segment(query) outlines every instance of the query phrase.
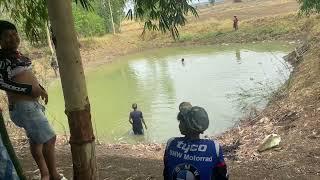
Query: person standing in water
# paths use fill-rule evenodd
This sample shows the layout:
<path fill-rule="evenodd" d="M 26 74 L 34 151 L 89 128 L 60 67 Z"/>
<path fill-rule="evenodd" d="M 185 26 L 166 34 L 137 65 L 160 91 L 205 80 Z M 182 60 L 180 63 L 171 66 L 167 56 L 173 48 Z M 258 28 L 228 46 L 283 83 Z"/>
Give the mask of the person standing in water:
<path fill-rule="evenodd" d="M 146 130 L 147 128 L 147 126 L 144 120 L 143 115 L 141 111 L 137 110 L 137 106 L 138 107 L 136 103 L 132 104 L 133 111 L 129 113 L 129 122 L 132 126 L 133 131 L 135 135 L 143 135 L 144 133 L 143 127 L 142 124 L 143 123 L 145 127 Z"/>
<path fill-rule="evenodd" d="M 183 57 L 181 60 L 183 67 L 185 64 L 185 59 Z"/>

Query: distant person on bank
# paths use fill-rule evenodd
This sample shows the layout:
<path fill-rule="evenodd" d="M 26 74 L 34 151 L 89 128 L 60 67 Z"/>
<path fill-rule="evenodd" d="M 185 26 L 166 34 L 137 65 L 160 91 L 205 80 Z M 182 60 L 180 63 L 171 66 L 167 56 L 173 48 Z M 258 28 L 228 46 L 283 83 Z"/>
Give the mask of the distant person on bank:
<path fill-rule="evenodd" d="M 133 110 L 129 115 L 129 122 L 132 126 L 133 131 L 135 135 L 142 135 L 144 134 L 144 130 L 142 124 L 143 123 L 145 127 L 146 130 L 147 128 L 147 126 L 144 120 L 143 115 L 141 111 L 137 110 L 138 107 L 136 103 L 135 103 L 133 104 L 132 105 Z"/>
<path fill-rule="evenodd" d="M 233 27 L 236 32 L 238 29 L 238 25 L 239 21 L 237 17 L 238 16 L 234 16 L 233 23 Z"/>
<path fill-rule="evenodd" d="M 227 168 L 225 163 L 221 146 L 215 141 L 208 139 L 200 139 L 200 135 L 208 128 L 209 122 L 207 113 L 202 107 L 192 106 L 190 103 L 182 102 L 179 107 L 180 111 L 178 115 L 179 127 L 181 133 L 185 137 L 175 137 L 168 140 L 164 156 L 164 168 L 163 175 L 165 180 L 224 180 L 228 179 Z"/>

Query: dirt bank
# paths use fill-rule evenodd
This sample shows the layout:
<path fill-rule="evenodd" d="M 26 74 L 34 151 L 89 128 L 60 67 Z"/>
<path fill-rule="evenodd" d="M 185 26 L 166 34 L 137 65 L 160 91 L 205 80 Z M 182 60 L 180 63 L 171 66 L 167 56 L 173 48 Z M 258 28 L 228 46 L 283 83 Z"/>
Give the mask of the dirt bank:
<path fill-rule="evenodd" d="M 320 121 L 319 117 L 320 113 L 320 88 L 319 75 L 320 71 L 319 60 L 320 55 L 319 50 L 319 40 L 314 39 L 311 43 L 311 48 L 304 58 L 296 65 L 289 81 L 282 91 L 281 95 L 274 98 L 267 108 L 256 117 L 241 122 L 238 127 L 224 133 L 219 139 L 226 144 L 239 140 L 240 144 L 239 149 L 236 150 L 237 160 L 230 163 L 231 174 L 233 174 L 240 179 L 243 176 L 258 179 L 265 177 L 269 179 L 320 179 L 320 173 Z M 257 153 L 257 148 L 259 144 L 265 136 L 274 132 L 282 137 L 282 141 L 277 149 L 261 153 Z"/>
<path fill-rule="evenodd" d="M 294 0 L 274 1 L 269 0 L 265 1 L 251 1 L 234 5 L 227 4 L 203 9 L 199 12 L 210 18 L 200 18 L 199 22 L 191 18 L 187 27 L 182 28 L 181 41 L 175 42 L 163 34 L 151 33 L 143 40 L 139 39 L 140 27 L 138 23 L 128 23 L 124 25 L 124 33 L 114 36 L 107 36 L 97 39 L 88 39 L 82 40 L 82 53 L 85 64 L 97 64 L 105 62 L 110 62 L 112 58 L 129 53 L 142 51 L 146 49 L 182 45 L 214 44 L 234 42 L 246 42 L 270 40 L 289 40 L 308 39 L 307 32 L 311 38 L 311 48 L 300 62 L 296 64 L 290 79 L 278 95 L 274 97 L 266 109 L 255 116 L 245 117 L 236 127 L 215 138 L 224 145 L 228 158 L 228 163 L 231 179 L 319 179 L 320 173 L 320 118 L 320 90 L 319 43 L 320 27 L 316 15 L 309 18 L 299 18 L 290 14 L 297 10 L 297 5 Z M 100 179 L 113 179 L 117 180 L 128 179 L 162 179 L 162 166 L 163 145 L 154 144 L 148 145 L 138 145 L 118 144 L 108 145 L 97 145 L 97 156 Z M 33 172 L 37 169 L 30 155 L 25 137 L 18 131 L 12 136 L 19 156 L 28 175 L 32 177 L 39 172 Z M 61 137 L 57 149 L 59 168 L 69 179 L 72 175 L 72 164 L 69 146 Z M 278 148 L 261 153 L 257 153 L 257 147 L 265 136 L 274 132 L 281 136 L 282 140 Z M 242 14 L 243 18 L 240 25 L 240 31 L 234 32 L 229 28 L 230 16 L 235 14 Z"/>

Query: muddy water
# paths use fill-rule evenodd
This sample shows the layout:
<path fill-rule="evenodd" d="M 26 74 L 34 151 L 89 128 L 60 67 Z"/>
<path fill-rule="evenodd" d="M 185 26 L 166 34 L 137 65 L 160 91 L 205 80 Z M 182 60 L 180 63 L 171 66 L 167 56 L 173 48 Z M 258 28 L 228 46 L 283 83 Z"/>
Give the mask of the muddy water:
<path fill-rule="evenodd" d="M 252 92 L 259 101 L 258 106 L 262 107 L 267 102 L 262 97 L 265 92 L 279 87 L 288 77 L 290 68 L 282 58 L 290 48 L 284 45 L 274 44 L 249 44 L 247 45 L 230 45 L 195 47 L 159 49 L 120 58 L 113 63 L 100 66 L 87 72 L 86 77 L 91 104 L 94 126 L 99 139 L 108 142 L 122 141 L 131 142 L 141 141 L 154 142 L 163 142 L 173 136 L 179 136 L 178 123 L 176 119 L 179 102 L 188 101 L 195 105 L 202 106 L 207 110 L 210 120 L 210 127 L 205 133 L 210 135 L 222 132 L 235 124 L 236 120 L 244 114 L 235 99 L 241 99 L 242 103 L 249 104 L 257 100 L 245 97 Z M 58 133 L 68 132 L 67 120 L 64 114 L 64 104 L 60 81 L 55 81 L 49 90 L 50 100 L 48 107 L 48 115 Z M 148 129 L 143 137 L 136 137 L 131 134 L 131 125 L 127 122 L 132 103 L 137 103 L 144 116 Z M 181 58 L 185 59 L 183 64 Z M 260 92 L 261 98 L 259 96 L 259 88 Z"/>

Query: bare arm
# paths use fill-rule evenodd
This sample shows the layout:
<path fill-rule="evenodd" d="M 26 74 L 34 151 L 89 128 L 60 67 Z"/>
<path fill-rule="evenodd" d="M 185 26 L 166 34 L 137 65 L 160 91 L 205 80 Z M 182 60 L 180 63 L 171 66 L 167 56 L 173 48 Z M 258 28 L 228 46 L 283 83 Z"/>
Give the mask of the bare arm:
<path fill-rule="evenodd" d="M 141 118 L 142 121 L 146 129 L 147 129 L 147 126 L 143 118 Z"/>
<path fill-rule="evenodd" d="M 0 79 L 0 89 L 11 92 L 21 94 L 27 95 L 31 95 L 34 89 L 33 90 L 32 85 L 25 84 L 19 83 L 17 83 L 8 79 L 9 78 L 4 77 L 3 79 Z"/>
<path fill-rule="evenodd" d="M 132 126 L 133 122 L 131 116 L 131 112 L 129 115 L 129 122 Z"/>
<path fill-rule="evenodd" d="M 10 78 L 9 77 L 6 67 L 2 67 L 2 69 L 0 69 L 0 89 L 4 90 L 8 92 L 24 95 L 35 97 L 37 97 L 41 96 L 46 102 L 48 101 L 47 98 L 43 97 L 46 95 L 47 97 L 47 94 L 45 90 L 40 84 L 32 83 L 25 83 L 13 80 Z"/>
<path fill-rule="evenodd" d="M 143 123 L 146 129 L 147 129 L 147 126 L 145 122 L 141 111 L 141 120 Z"/>

